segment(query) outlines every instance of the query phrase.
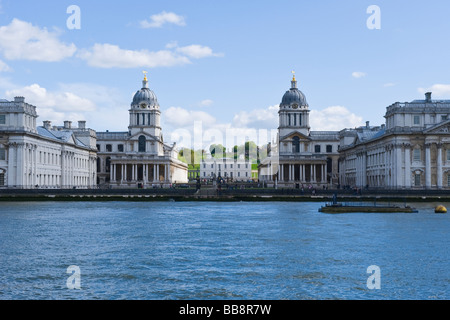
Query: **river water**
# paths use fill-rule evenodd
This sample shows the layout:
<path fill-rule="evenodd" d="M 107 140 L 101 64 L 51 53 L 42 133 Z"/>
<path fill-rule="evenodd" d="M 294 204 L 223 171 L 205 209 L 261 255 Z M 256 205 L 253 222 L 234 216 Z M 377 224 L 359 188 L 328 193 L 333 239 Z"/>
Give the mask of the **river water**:
<path fill-rule="evenodd" d="M 319 203 L 270 202 L 252 202 L 230 203 L 206 202 L 31 202 L 27 203 L 0 203 L 0 299 L 74 299 L 225 300 L 385 299 L 450 299 L 450 255 L 448 247 L 450 240 L 450 215 L 434 215 L 434 204 L 418 204 L 419 213 L 371 214 L 358 213 L 331 215 L 318 212 Z M 378 271 L 368 272 L 369 266 L 376 266 Z M 74 274 L 68 266 L 77 266 Z"/>

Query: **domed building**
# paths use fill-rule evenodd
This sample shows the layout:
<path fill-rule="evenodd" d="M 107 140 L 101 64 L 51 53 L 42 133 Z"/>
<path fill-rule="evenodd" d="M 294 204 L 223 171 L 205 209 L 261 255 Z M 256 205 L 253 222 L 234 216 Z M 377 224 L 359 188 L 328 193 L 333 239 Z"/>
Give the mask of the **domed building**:
<path fill-rule="evenodd" d="M 338 185 L 339 133 L 334 131 L 311 131 L 309 118 L 310 114 L 309 104 L 303 92 L 298 89 L 297 81 L 294 74 L 291 84 L 291 88 L 283 95 L 279 108 L 279 124 L 277 141 L 270 146 L 269 157 L 262 161 L 259 170 L 260 180 L 264 181 L 269 185 L 277 185 L 281 187 L 298 188 L 307 188 L 311 187 L 318 188 Z"/>
<path fill-rule="evenodd" d="M 160 119 L 161 115 L 160 106 L 154 92 L 149 88 L 147 76 L 144 77 L 142 88 L 134 95 L 129 112 L 129 123 L 128 132 L 97 132 L 97 140 L 98 158 L 97 162 L 98 182 L 99 186 L 107 186 L 112 188 L 157 187 L 166 187 L 172 184 L 186 183 L 188 179 L 187 175 L 188 171 L 187 165 L 178 160 L 178 151 L 175 144 L 170 146 L 164 143 Z"/>

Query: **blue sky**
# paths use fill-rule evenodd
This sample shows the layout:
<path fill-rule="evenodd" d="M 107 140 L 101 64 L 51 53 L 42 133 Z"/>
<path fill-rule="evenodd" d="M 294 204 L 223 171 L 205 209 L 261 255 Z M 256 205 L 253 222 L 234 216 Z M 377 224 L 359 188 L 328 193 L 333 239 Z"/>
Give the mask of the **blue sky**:
<path fill-rule="evenodd" d="M 192 131 L 193 121 L 202 121 L 205 128 L 243 132 L 249 128 L 277 128 L 277 107 L 285 91 L 290 87 L 291 71 L 295 70 L 300 89 L 304 92 L 310 105 L 312 130 L 335 130 L 361 125 L 368 121 L 375 125 L 383 124 L 386 107 L 394 102 L 421 99 L 425 91 L 432 91 L 435 99 L 450 99 L 449 58 L 450 2 L 446 1 L 283 1 L 208 1 L 204 0 L 162 1 L 56 1 L 0 0 L 0 98 L 12 99 L 16 95 L 23 95 L 38 108 L 39 122 L 51 119 L 56 126 L 64 120 L 87 120 L 89 126 L 99 131 L 126 131 L 128 126 L 128 110 L 133 94 L 140 88 L 144 70 L 149 72 L 150 86 L 160 100 L 165 134 L 181 128 Z M 81 30 L 67 29 L 67 7 L 77 5 L 81 11 Z M 365 23 L 371 15 L 366 10 L 371 5 L 378 5 L 381 11 L 381 30 L 370 30 Z"/>

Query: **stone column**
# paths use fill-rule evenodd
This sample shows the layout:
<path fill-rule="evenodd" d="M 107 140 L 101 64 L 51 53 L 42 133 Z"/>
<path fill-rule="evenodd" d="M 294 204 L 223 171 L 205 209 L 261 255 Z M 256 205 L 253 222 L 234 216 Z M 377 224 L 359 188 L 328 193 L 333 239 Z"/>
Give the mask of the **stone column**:
<path fill-rule="evenodd" d="M 425 151 L 425 167 L 426 165 L 425 173 L 426 187 L 427 189 L 431 188 L 431 154 L 430 147 L 431 149 L 431 144 L 427 143 L 425 146 L 426 150 Z"/>
<path fill-rule="evenodd" d="M 395 174 L 396 172 L 396 184 L 397 188 L 399 188 L 404 187 L 403 183 L 404 179 L 403 180 L 404 173 L 402 159 L 402 147 L 401 145 L 397 145 L 395 151 L 396 149 L 396 159 L 395 163 L 396 167 Z"/>
<path fill-rule="evenodd" d="M 405 187 L 407 188 L 411 188 L 411 150 L 410 145 L 405 145 Z"/>
<path fill-rule="evenodd" d="M 438 155 L 437 158 L 437 186 L 440 190 L 443 186 L 443 178 L 442 159 L 442 144 L 437 144 Z"/>

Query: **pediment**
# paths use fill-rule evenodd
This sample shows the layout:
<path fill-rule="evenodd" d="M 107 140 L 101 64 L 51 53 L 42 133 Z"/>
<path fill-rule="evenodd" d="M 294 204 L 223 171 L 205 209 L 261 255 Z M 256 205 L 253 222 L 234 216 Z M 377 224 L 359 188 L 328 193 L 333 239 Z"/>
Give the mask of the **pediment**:
<path fill-rule="evenodd" d="M 132 135 L 127 139 L 130 140 L 139 140 L 140 135 L 141 136 L 145 136 L 147 140 L 151 140 L 158 141 L 158 139 L 154 136 L 144 131 L 145 132 L 139 132 Z"/>
<path fill-rule="evenodd" d="M 431 134 L 450 134 L 450 120 L 448 120 L 434 126 L 425 130 L 424 129 L 424 133 Z"/>
<path fill-rule="evenodd" d="M 280 142 L 282 142 L 286 140 L 291 140 L 295 137 L 297 137 L 301 140 L 299 141 L 311 141 L 311 138 L 307 136 L 300 132 L 296 131 L 294 131 L 285 136 L 280 138 Z"/>

